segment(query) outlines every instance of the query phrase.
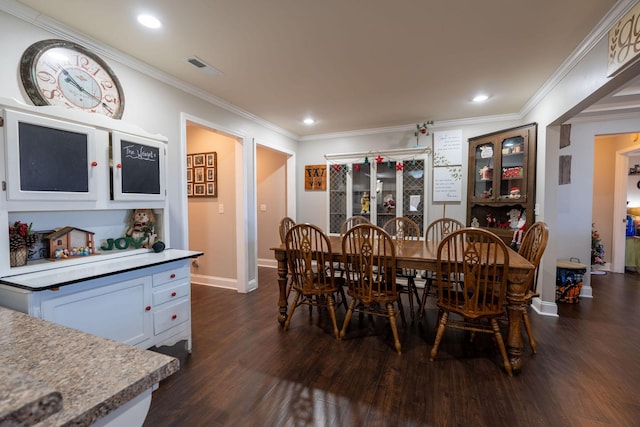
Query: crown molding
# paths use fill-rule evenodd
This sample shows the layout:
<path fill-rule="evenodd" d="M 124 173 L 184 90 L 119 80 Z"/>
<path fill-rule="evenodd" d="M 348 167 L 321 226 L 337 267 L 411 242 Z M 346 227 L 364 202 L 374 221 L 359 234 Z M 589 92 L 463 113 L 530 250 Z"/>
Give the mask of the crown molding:
<path fill-rule="evenodd" d="M 622 18 L 639 0 L 618 0 L 611 10 L 606 14 L 581 43 L 534 95 L 524 106 L 519 114 L 523 118 L 529 113 L 557 86 L 578 63 L 605 37 L 607 37 L 609 31 L 618 20 Z"/>

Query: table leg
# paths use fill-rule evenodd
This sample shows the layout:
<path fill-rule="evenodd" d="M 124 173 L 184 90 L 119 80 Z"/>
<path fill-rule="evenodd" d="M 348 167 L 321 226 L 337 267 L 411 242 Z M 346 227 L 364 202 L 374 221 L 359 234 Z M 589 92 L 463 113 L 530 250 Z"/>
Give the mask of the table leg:
<path fill-rule="evenodd" d="M 521 357 L 522 351 L 522 338 L 521 333 L 522 311 L 525 307 L 525 294 L 527 286 L 527 279 L 521 281 L 519 280 L 510 281 L 507 292 L 507 307 L 509 323 L 507 341 L 507 353 L 514 373 L 521 371 L 522 365 L 522 361 Z"/>
<path fill-rule="evenodd" d="M 275 256 L 277 261 L 278 267 L 278 274 L 279 296 L 278 302 L 279 308 L 278 322 L 283 326 L 287 318 L 288 306 L 286 293 L 287 281 L 288 270 L 286 256 L 285 252 L 276 252 Z"/>

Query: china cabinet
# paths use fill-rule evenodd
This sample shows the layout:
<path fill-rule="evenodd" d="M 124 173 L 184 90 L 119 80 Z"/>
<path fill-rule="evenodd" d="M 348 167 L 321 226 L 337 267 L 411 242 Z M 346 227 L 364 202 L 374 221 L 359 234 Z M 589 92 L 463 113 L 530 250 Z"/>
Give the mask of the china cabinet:
<path fill-rule="evenodd" d="M 359 215 L 366 217 L 374 224 L 382 227 L 389 219 L 399 216 L 410 217 L 424 230 L 424 206 L 426 182 L 425 177 L 425 157 L 421 155 L 402 160 L 387 160 L 382 153 L 384 160 L 378 163 L 373 159 L 369 161 L 358 160 L 340 164 L 329 164 L 328 202 L 329 212 L 328 222 L 330 234 L 339 234 L 340 225 L 350 216 Z"/>
<path fill-rule="evenodd" d="M 518 245 L 523 231 L 534 222 L 536 153 L 537 124 L 534 123 L 468 139 L 469 140 L 469 162 L 467 208 L 467 225 L 488 228 L 499 236 L 508 244 Z"/>

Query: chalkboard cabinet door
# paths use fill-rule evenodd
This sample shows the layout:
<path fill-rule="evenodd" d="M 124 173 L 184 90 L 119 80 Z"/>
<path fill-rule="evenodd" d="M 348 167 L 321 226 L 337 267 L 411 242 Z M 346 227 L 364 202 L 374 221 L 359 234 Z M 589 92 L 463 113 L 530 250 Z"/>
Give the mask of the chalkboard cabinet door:
<path fill-rule="evenodd" d="M 11 110 L 4 110 L 4 140 L 6 145 L 7 187 L 7 200 L 49 200 L 92 201 L 98 199 L 98 175 L 103 166 L 97 156 L 97 133 L 95 128 L 91 127 Z"/>
<path fill-rule="evenodd" d="M 111 135 L 111 145 L 113 165 L 112 169 L 113 193 L 113 200 L 165 200 L 165 152 L 166 148 L 163 142 L 115 131 Z"/>

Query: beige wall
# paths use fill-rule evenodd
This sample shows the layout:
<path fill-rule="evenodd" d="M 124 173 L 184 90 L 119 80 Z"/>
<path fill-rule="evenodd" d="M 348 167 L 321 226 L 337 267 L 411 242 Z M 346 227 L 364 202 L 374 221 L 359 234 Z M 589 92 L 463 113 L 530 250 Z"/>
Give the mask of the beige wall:
<path fill-rule="evenodd" d="M 229 137 L 198 126 L 188 125 L 187 130 L 187 154 L 217 151 L 217 161 L 218 197 L 214 198 L 206 197 L 202 198 L 190 197 L 188 201 L 189 241 L 190 249 L 204 252 L 204 256 L 198 258 L 198 266 L 192 266 L 192 273 L 194 277 L 194 282 L 213 284 L 217 282 L 216 278 L 235 279 L 237 275 L 236 243 L 235 156 L 235 150 L 236 140 Z M 222 204 L 225 213 L 218 212 Z"/>
<path fill-rule="evenodd" d="M 258 261 L 260 265 L 274 265 L 273 252 L 269 249 L 279 243 L 278 225 L 280 221 L 286 214 L 287 201 L 286 194 L 286 166 L 287 156 L 279 152 L 258 146 L 256 152 L 257 209 L 258 239 Z"/>

